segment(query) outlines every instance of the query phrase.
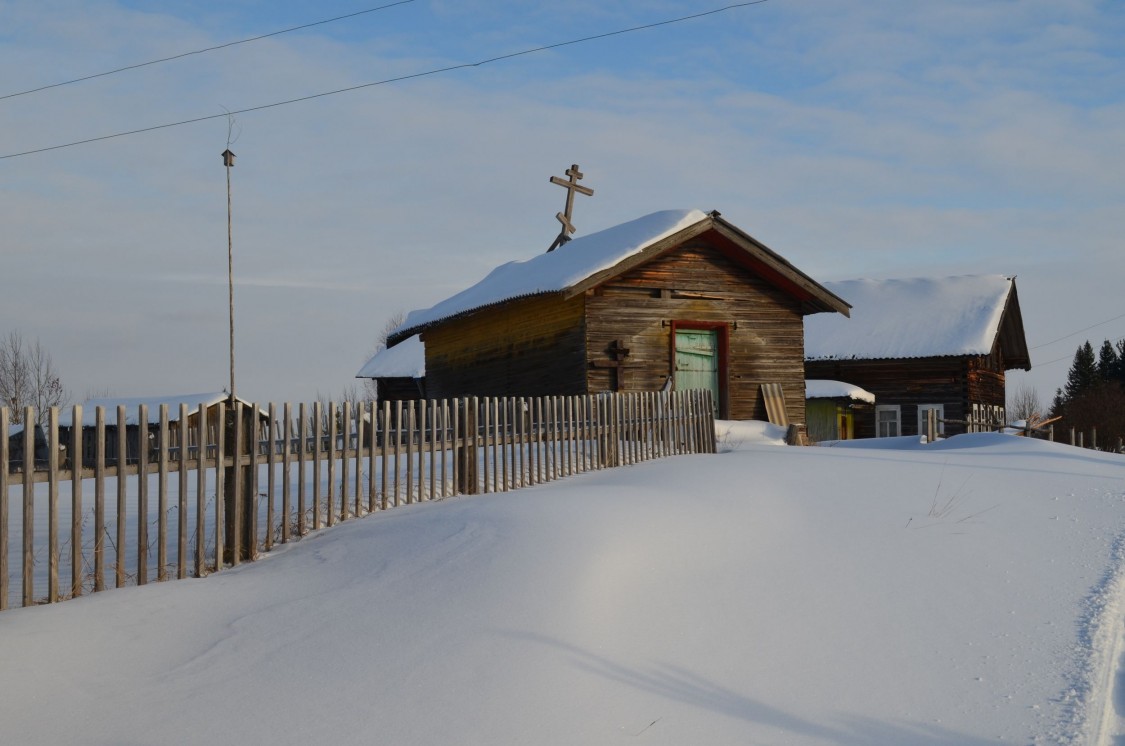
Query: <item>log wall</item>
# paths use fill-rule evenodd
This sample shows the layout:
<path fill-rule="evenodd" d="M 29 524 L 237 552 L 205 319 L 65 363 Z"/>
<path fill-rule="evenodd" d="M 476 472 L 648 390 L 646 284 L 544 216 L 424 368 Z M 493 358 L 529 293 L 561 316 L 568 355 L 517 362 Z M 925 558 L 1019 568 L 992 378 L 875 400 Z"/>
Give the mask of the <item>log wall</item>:
<path fill-rule="evenodd" d="M 881 360 L 849 360 L 805 361 L 805 373 L 809 379 L 827 379 L 843 381 L 863 388 L 875 395 L 877 405 L 900 405 L 902 435 L 920 435 L 918 425 L 918 406 L 924 404 L 944 404 L 944 418 L 948 420 L 969 420 L 972 414 L 972 404 L 1004 407 L 1005 403 L 1005 372 L 995 370 L 998 360 L 993 356 Z M 876 437 L 875 412 L 874 408 L 856 415 L 856 438 Z M 947 435 L 966 431 L 964 426 L 949 424 L 944 428 Z"/>
<path fill-rule="evenodd" d="M 585 333 L 583 319 L 583 297 L 562 301 L 556 296 L 540 296 L 518 300 L 496 308 L 481 310 L 463 319 L 450 321 L 426 331 L 423 336 L 426 347 L 426 391 L 428 396 L 438 398 L 474 395 L 538 396 L 552 394 L 586 394 L 584 371 Z"/>
<path fill-rule="evenodd" d="M 630 351 L 625 360 L 624 390 L 658 389 L 674 371 L 672 322 L 705 322 L 726 324 L 728 348 L 728 374 L 724 383 L 725 399 L 719 416 L 735 419 L 767 419 L 760 384 L 768 382 L 782 383 L 790 422 L 804 423 L 803 315 L 800 302 L 731 259 L 718 248 L 700 239 L 632 270 L 586 294 L 586 324 L 589 360 L 611 360 L 609 351 L 617 339 Z M 613 389 L 613 369 L 588 366 L 586 373 L 588 391 Z"/>

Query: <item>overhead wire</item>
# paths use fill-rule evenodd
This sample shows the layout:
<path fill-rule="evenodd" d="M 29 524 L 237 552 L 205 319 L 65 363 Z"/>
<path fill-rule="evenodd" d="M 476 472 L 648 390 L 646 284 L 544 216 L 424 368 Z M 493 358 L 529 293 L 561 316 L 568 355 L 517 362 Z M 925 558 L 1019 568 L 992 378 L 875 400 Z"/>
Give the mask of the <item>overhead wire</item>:
<path fill-rule="evenodd" d="M 133 64 L 107 71 L 93 74 L 0 96 L 0 100 L 13 98 L 111 75 L 135 69 L 158 64 L 252 42 L 288 33 L 331 23 L 390 8 L 396 6 L 414 2 L 416 0 L 399 0 L 391 3 L 331 18 L 308 23 L 248 38 L 144 62 Z"/>
<path fill-rule="evenodd" d="M 500 61 L 507 60 L 540 52 L 683 22 L 721 13 L 734 9 L 761 4 L 769 0 L 751 0 L 746 2 L 737 3 L 693 14 L 536 47 L 468 63 L 463 63 L 356 85 L 276 102 L 226 112 L 141 128 L 50 146 L 0 156 L 0 160 L 19 157 L 179 126 L 278 107 L 372 87 L 430 76 L 462 69 L 477 67 Z"/>
<path fill-rule="evenodd" d="M 1125 318 L 1125 313 L 1112 318 L 1099 322 L 1044 343 L 1030 347 L 1028 351 L 1042 348 L 1056 343 L 1111 322 Z M 1039 362 L 1035 363 L 1036 367 L 1041 367 L 1066 360 L 1073 360 L 1073 354 L 1069 354 L 1044 362 Z"/>
<path fill-rule="evenodd" d="M 1038 349 L 1064 340 L 1082 333 L 1089 330 L 1120 319 L 1125 318 L 1125 313 L 1094 324 L 1045 343 L 1040 344 L 1028 349 Z"/>

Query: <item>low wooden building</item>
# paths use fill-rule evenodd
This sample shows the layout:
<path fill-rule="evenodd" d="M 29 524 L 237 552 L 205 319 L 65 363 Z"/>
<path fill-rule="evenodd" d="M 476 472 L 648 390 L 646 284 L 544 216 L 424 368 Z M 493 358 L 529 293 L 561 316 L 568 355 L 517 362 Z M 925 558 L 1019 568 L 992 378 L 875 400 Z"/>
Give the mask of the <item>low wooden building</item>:
<path fill-rule="evenodd" d="M 872 411 L 875 404 L 875 396 L 860 387 L 840 381 L 830 380 L 806 379 L 806 411 L 808 440 L 813 443 L 837 440 L 847 440 L 856 438 L 855 424 L 857 417 L 861 420 Z"/>
<path fill-rule="evenodd" d="M 214 443 L 216 438 L 214 430 L 218 425 L 218 403 L 230 401 L 230 396 L 224 392 L 148 397 L 90 399 L 82 404 L 83 449 L 83 465 L 94 464 L 96 442 L 95 433 L 97 408 L 101 407 L 104 413 L 106 458 L 113 461 L 118 455 L 118 406 L 125 407 L 126 459 L 130 464 L 137 460 L 143 442 L 152 454 L 160 447 L 160 406 L 167 405 L 170 431 L 179 425 L 181 403 L 188 407 L 188 427 L 195 428 L 199 418 L 199 407 L 204 405 L 209 431 L 208 442 Z M 68 407 L 59 413 L 59 437 L 61 443 L 69 443 L 73 424 L 73 410 Z M 268 426 L 268 412 L 259 410 L 259 423 Z M 142 404 L 146 409 L 146 423 L 140 421 L 140 408 Z M 252 407 L 251 403 L 239 398 L 246 408 Z"/>
<path fill-rule="evenodd" d="M 419 335 L 414 335 L 376 353 L 356 374 L 357 378 L 370 379 L 375 382 L 377 401 L 412 401 L 426 398 L 425 367 L 425 352 L 424 345 Z"/>
<path fill-rule="evenodd" d="M 502 265 L 477 284 L 428 309 L 413 311 L 387 341 L 392 346 L 420 333 L 425 346 L 425 395 L 437 398 L 470 395 L 562 395 L 614 391 L 706 388 L 712 391 L 718 417 L 736 419 L 767 419 L 761 384 L 781 383 L 789 422 L 804 423 L 805 410 L 803 360 L 805 315 L 824 312 L 847 316 L 849 304 L 715 212 L 663 211 L 566 243 L 554 251 Z"/>
<path fill-rule="evenodd" d="M 987 429 L 1005 420 L 1005 371 L 1031 367 L 1014 278 L 997 275 L 887 280 L 858 280 L 824 283 L 828 289 L 853 303 L 852 318 L 812 317 L 806 323 L 806 374 L 809 379 L 836 379 L 860 386 L 876 396 L 874 411 L 855 422 L 856 437 L 879 437 L 922 434 L 927 410 L 935 410 L 940 420 L 939 431 L 945 434 Z"/>

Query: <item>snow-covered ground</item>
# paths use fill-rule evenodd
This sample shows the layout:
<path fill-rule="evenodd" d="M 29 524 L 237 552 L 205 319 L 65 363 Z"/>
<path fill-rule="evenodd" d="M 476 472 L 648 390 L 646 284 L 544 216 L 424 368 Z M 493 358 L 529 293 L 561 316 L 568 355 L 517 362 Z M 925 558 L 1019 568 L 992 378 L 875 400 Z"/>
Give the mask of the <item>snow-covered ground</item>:
<path fill-rule="evenodd" d="M 0 613 L 0 733 L 5 744 L 215 743 L 574 744 L 634 743 L 779 744 L 1114 743 L 1125 737 L 1125 672 L 1118 672 L 1125 606 L 1125 458 L 1005 435 L 967 435 L 923 447 L 912 438 L 857 447 L 780 448 L 768 427 L 722 423 L 720 455 L 680 457 L 586 475 L 519 491 L 403 507 L 321 532 L 252 564 L 206 578 L 122 589 L 51 606 Z"/>

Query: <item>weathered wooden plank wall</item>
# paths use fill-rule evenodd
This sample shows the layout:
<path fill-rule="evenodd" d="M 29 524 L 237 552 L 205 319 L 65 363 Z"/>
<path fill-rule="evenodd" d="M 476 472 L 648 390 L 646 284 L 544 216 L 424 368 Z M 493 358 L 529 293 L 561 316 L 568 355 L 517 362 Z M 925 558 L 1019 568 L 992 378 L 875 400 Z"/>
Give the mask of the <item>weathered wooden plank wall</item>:
<path fill-rule="evenodd" d="M 586 305 L 588 353 L 592 361 L 604 356 L 615 340 L 622 339 L 629 351 L 622 390 L 659 390 L 673 370 L 672 322 L 703 322 L 725 325 L 727 344 L 727 401 L 721 415 L 733 419 L 767 419 L 760 387 L 761 383 L 781 383 L 790 422 L 804 422 L 804 320 L 800 302 L 757 274 L 736 263 L 717 247 L 701 239 L 625 273 L 588 294 Z M 588 391 L 613 390 L 613 371 L 605 367 L 588 370 Z"/>
<path fill-rule="evenodd" d="M 682 453 L 714 453 L 716 443 L 708 391 L 579 396 L 461 398 L 454 400 L 320 405 L 291 407 L 268 405 L 266 418 L 243 415 L 261 408 L 219 404 L 212 412 L 159 409 L 150 448 L 126 449 L 126 409 L 120 406 L 112 419 L 99 407 L 94 428 L 73 428 L 65 442 L 59 435 L 57 407 L 48 413 L 48 441 L 37 450 L 32 427 L 19 434 L 19 458 L 15 458 L 8 437 L 0 437 L 0 610 L 12 606 L 11 555 L 20 566 L 20 604 L 52 603 L 107 588 L 106 573 L 113 572 L 114 586 L 204 575 L 325 526 L 403 504 L 441 499 L 449 495 L 510 490 L 587 471 Z M 12 493 L 21 490 L 22 542 L 15 545 L 9 521 Z M 107 421 L 116 423 L 117 448 L 106 454 Z M 0 407 L 0 434 L 9 434 L 12 412 Z M 94 507 L 83 504 L 86 488 L 93 486 Z M 46 510 L 46 527 L 36 531 L 37 514 Z M 107 504 L 107 489 L 116 490 L 116 506 Z M 22 421 L 35 422 L 34 409 L 22 412 Z M 148 423 L 148 412 L 141 406 L 137 420 Z M 239 453 L 225 449 L 228 443 L 243 444 Z M 81 422 L 81 408 L 75 407 L 74 422 Z M 82 447 L 84 439 L 93 440 L 93 450 Z M 311 491 L 305 480 L 312 465 Z M 298 494 L 294 510 L 292 482 Z"/>
<path fill-rule="evenodd" d="M 426 382 L 427 395 L 436 399 L 473 395 L 538 397 L 554 394 L 585 394 L 583 302 L 581 296 L 562 303 L 555 296 L 527 298 L 511 306 L 480 310 L 464 321 L 447 323 L 426 332 L 427 359 Z M 504 331 L 502 336 L 495 333 L 498 328 Z"/>
<path fill-rule="evenodd" d="M 918 405 L 942 403 L 946 420 L 966 420 L 972 417 L 972 404 L 1005 407 L 1005 376 L 1003 371 L 996 371 L 990 357 L 944 357 L 936 358 L 874 360 L 827 360 L 805 361 L 805 373 L 809 379 L 826 379 L 843 381 L 861 387 L 875 395 L 876 404 L 899 405 L 901 409 L 902 435 L 922 434 L 918 426 Z M 856 438 L 875 437 L 875 417 L 873 409 L 855 420 Z M 946 435 L 965 432 L 964 427 L 946 426 Z"/>

